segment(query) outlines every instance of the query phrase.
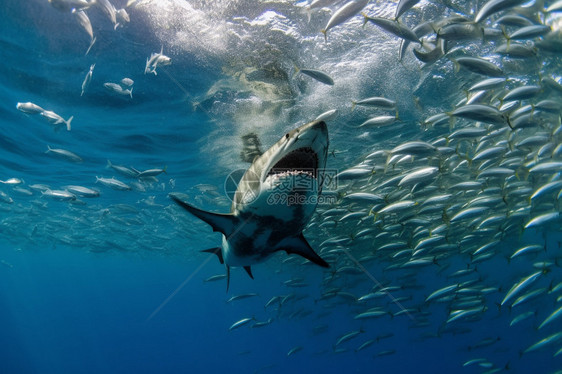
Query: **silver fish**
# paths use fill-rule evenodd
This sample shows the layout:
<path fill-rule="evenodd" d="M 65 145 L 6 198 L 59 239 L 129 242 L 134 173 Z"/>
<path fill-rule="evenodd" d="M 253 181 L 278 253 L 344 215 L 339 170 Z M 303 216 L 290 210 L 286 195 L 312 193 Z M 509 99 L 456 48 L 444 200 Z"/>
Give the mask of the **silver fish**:
<path fill-rule="evenodd" d="M 348 2 L 336 11 L 331 17 L 324 28 L 321 31 L 324 35 L 326 42 L 327 40 L 327 31 L 334 27 L 339 25 L 345 22 L 359 13 L 369 2 L 369 0 L 353 0 Z"/>
<path fill-rule="evenodd" d="M 500 11 L 515 7 L 522 4 L 526 2 L 525 0 L 489 0 L 478 12 L 474 20 L 474 22 L 478 23 L 491 15 Z"/>
<path fill-rule="evenodd" d="M 59 129 L 57 125 L 63 125 L 63 123 L 66 127 L 67 131 L 71 131 L 71 121 L 73 120 L 73 116 L 69 117 L 69 119 L 68 120 L 64 120 L 61 116 L 52 111 L 47 111 L 45 110 L 40 113 L 40 115 L 47 119 L 48 122 L 55 126 L 55 130 Z"/>
<path fill-rule="evenodd" d="M 17 109 L 25 113 L 30 114 L 39 114 L 45 111 L 44 110 L 44 109 L 37 105 L 31 102 L 28 102 L 24 103 L 18 102 L 16 106 Z"/>
<path fill-rule="evenodd" d="M 77 19 L 79 23 L 89 36 L 91 41 L 94 39 L 93 31 L 91 23 L 89 18 L 86 13 L 82 10 L 78 10 L 73 13 Z"/>
<path fill-rule="evenodd" d="M 51 148 L 49 145 L 48 148 L 46 152 L 44 153 L 48 154 L 53 155 L 72 162 L 79 163 L 83 161 L 81 157 L 70 151 L 63 149 Z"/>
<path fill-rule="evenodd" d="M 102 85 L 109 91 L 122 96 L 128 96 L 132 99 L 133 98 L 132 94 L 133 88 L 125 89 L 118 84 L 110 82 L 107 82 Z"/>
<path fill-rule="evenodd" d="M 364 14 L 365 22 L 370 22 L 381 28 L 386 31 L 402 39 L 421 44 L 421 43 L 417 35 L 409 28 L 398 21 L 396 21 L 380 17 L 370 17 Z"/>
<path fill-rule="evenodd" d="M 294 68 L 296 69 L 296 73 L 301 73 L 311 77 L 316 80 L 327 85 L 334 85 L 334 82 L 332 78 L 326 73 L 322 71 L 314 69 L 306 69 Z"/>
<path fill-rule="evenodd" d="M 490 77 L 502 77 L 506 75 L 503 70 L 493 63 L 484 59 L 477 57 L 460 57 L 456 58 L 451 58 L 455 66 L 455 71 L 459 72 L 460 66 L 472 72 Z"/>
<path fill-rule="evenodd" d="M 83 96 L 91 81 L 93 73 L 93 71 L 95 67 L 95 63 L 91 65 L 88 72 L 85 77 L 83 81 L 82 86 L 81 96 Z"/>
<path fill-rule="evenodd" d="M 100 183 L 106 186 L 116 190 L 131 190 L 131 187 L 121 181 L 118 180 L 112 177 L 113 178 L 105 178 L 101 177 L 101 178 L 96 176 L 96 183 Z"/>

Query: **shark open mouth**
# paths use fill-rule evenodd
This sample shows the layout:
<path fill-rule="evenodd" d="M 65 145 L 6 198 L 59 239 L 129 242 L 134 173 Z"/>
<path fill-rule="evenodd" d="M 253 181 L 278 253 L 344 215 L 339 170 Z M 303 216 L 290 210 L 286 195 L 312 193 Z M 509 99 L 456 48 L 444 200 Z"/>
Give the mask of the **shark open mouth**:
<path fill-rule="evenodd" d="M 285 174 L 306 174 L 316 179 L 316 173 L 318 166 L 318 155 L 311 147 L 304 147 L 292 151 L 280 160 L 268 171 L 267 176 Z"/>

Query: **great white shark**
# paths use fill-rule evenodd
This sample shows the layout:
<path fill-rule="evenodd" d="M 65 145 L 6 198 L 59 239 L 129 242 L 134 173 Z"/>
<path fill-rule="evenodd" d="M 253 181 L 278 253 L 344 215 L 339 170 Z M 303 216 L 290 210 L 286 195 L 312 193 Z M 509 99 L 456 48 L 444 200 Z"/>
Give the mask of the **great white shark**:
<path fill-rule="evenodd" d="M 323 121 L 314 121 L 290 131 L 264 153 L 256 158 L 240 180 L 232 202 L 230 214 L 213 213 L 199 209 L 182 200 L 178 194 L 170 194 L 171 198 L 180 206 L 196 217 L 208 223 L 214 231 L 222 233 L 222 246 L 202 251 L 216 254 L 220 262 L 226 266 L 228 291 L 231 267 L 243 267 L 253 280 L 251 266 L 264 261 L 277 251 L 285 251 L 289 254 L 297 254 L 322 267 L 329 267 L 328 263 L 316 254 L 302 234 L 316 208 L 322 189 L 329 142 L 327 126 Z"/>

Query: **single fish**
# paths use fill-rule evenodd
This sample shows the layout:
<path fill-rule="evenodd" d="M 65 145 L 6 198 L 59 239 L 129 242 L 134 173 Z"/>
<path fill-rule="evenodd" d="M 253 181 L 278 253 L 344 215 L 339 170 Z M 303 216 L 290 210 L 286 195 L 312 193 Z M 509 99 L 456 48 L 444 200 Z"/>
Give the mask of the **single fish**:
<path fill-rule="evenodd" d="M 43 196 L 56 200 L 63 201 L 67 201 L 76 200 L 76 196 L 70 192 L 69 191 L 61 190 L 52 190 L 48 189 L 44 191 L 42 191 L 42 196 Z"/>
<path fill-rule="evenodd" d="M 417 4 L 420 0 L 400 0 L 396 8 L 395 15 L 394 19 L 395 18 L 396 20 L 403 14 Z"/>
<path fill-rule="evenodd" d="M 214 275 L 210 277 L 205 279 L 204 282 L 211 282 L 221 280 L 226 278 L 226 274 L 217 274 L 219 275 Z"/>
<path fill-rule="evenodd" d="M 95 67 L 95 63 L 91 65 L 88 72 L 85 77 L 83 81 L 82 86 L 81 96 L 83 96 L 91 81 L 93 73 L 93 71 Z"/>
<path fill-rule="evenodd" d="M 152 53 L 150 57 L 147 59 L 144 74 L 152 73 L 157 76 L 156 68 L 159 66 L 164 66 L 172 64 L 171 58 L 163 54 L 163 45 L 159 53 Z"/>
<path fill-rule="evenodd" d="M 94 190 L 86 187 L 73 185 L 67 185 L 69 186 L 65 186 L 65 190 L 75 195 L 82 197 L 90 198 L 95 197 L 99 197 L 99 191 Z"/>
<path fill-rule="evenodd" d="M 324 35 L 325 41 L 327 41 L 327 31 L 334 27 L 339 25 L 345 22 L 353 17 L 359 13 L 369 2 L 369 0 L 353 0 L 348 2 L 336 11 L 334 13 L 329 20 L 326 25 L 321 31 Z"/>
<path fill-rule="evenodd" d="M 301 351 L 304 348 L 301 346 L 297 346 L 289 350 L 289 353 L 288 351 L 287 356 L 290 356 L 297 352 Z"/>
<path fill-rule="evenodd" d="M 108 159 L 106 168 L 108 168 L 112 169 L 121 174 L 127 177 L 133 178 L 137 177 L 140 173 L 139 171 L 133 168 L 129 168 L 121 165 L 115 165 L 110 162 Z"/>
<path fill-rule="evenodd" d="M 91 42 L 94 38 L 93 31 L 90 19 L 89 18 L 86 13 L 82 10 L 78 10 L 73 12 L 74 16 L 77 18 L 78 22 L 86 32 L 89 35 Z"/>
<path fill-rule="evenodd" d="M 53 155 L 72 162 L 79 163 L 83 161 L 81 157 L 70 151 L 63 149 L 51 148 L 49 145 L 48 148 L 46 152 L 44 153 L 48 154 Z"/>
<path fill-rule="evenodd" d="M 525 40 L 543 36 L 551 32 L 551 27 L 547 25 L 530 25 L 521 28 L 517 30 L 510 34 L 507 38 L 509 40 Z"/>
<path fill-rule="evenodd" d="M 386 18 L 378 17 L 370 17 L 364 14 L 365 22 L 370 22 L 381 28 L 386 31 L 402 39 L 421 44 L 421 42 L 417 36 L 413 31 L 403 24 L 398 21 L 392 20 Z"/>
<path fill-rule="evenodd" d="M 525 229 L 544 225 L 552 222 L 559 219 L 561 213 L 557 212 L 552 212 L 550 213 L 545 213 L 533 218 L 528 222 L 526 223 L 524 227 Z"/>
<path fill-rule="evenodd" d="M 356 105 L 362 106 L 366 106 L 385 109 L 396 109 L 396 102 L 390 99 L 382 97 L 370 97 L 356 101 L 352 101 L 352 106 L 351 110 L 353 110 Z"/>
<path fill-rule="evenodd" d="M 321 114 L 313 120 L 316 121 L 329 121 L 335 119 L 338 115 L 338 110 L 336 109 L 332 109 Z"/>
<path fill-rule="evenodd" d="M 102 85 L 107 89 L 107 90 L 121 96 L 128 96 L 132 99 L 133 98 L 132 94 L 133 88 L 125 89 L 118 84 L 110 82 L 107 82 Z"/>
<path fill-rule="evenodd" d="M 234 323 L 229 327 L 229 331 L 231 331 L 249 323 L 249 322 L 254 320 L 253 316 L 248 318 L 244 318 Z"/>
<path fill-rule="evenodd" d="M 143 178 L 147 178 L 156 176 L 162 173 L 166 173 L 167 166 L 162 169 L 149 169 L 141 172 L 136 175 L 136 177 L 141 179 Z"/>
<path fill-rule="evenodd" d="M 522 4 L 526 2 L 526 0 L 490 0 L 486 2 L 478 12 L 474 20 L 474 22 L 478 23 L 485 19 L 491 15 L 504 10 L 509 9 Z"/>
<path fill-rule="evenodd" d="M 14 185 L 12 186 L 18 185 L 23 183 L 23 179 L 22 181 L 20 178 L 10 178 L 6 180 L 0 180 L 0 183 L 10 185 Z"/>
<path fill-rule="evenodd" d="M 300 69 L 297 67 L 295 67 L 296 73 L 301 73 L 311 77 L 316 80 L 327 85 L 334 85 L 334 82 L 332 78 L 326 73 L 322 71 L 314 69 Z"/>
<path fill-rule="evenodd" d="M 340 337 L 337 341 L 335 345 L 336 346 L 340 345 L 340 344 L 350 340 L 356 337 L 360 334 L 364 332 L 363 330 L 355 330 L 357 331 L 352 331 Z"/>
<path fill-rule="evenodd" d="M 538 279 L 538 277 L 542 275 L 544 271 L 538 271 L 530 275 L 521 279 L 520 281 L 513 285 L 511 289 L 507 293 L 503 300 L 502 299 L 501 305 L 503 305 L 514 297 Z"/>
<path fill-rule="evenodd" d="M 557 342 L 562 339 L 562 332 L 557 332 L 541 340 L 527 348 L 523 353 L 528 353 L 539 349 L 543 347 L 551 344 Z"/>
<path fill-rule="evenodd" d="M 37 105 L 31 102 L 22 103 L 18 102 L 16 106 L 17 109 L 25 113 L 30 114 L 40 114 L 45 111 L 44 110 L 44 109 Z"/>
<path fill-rule="evenodd" d="M 68 120 L 64 120 L 61 116 L 52 111 L 47 111 L 45 110 L 40 113 L 40 115 L 47 119 L 48 122 L 55 126 L 55 130 L 59 129 L 58 128 L 58 124 L 59 125 L 65 124 L 67 131 L 71 131 L 71 121 L 73 120 L 73 116 L 69 117 L 69 119 Z"/>
<path fill-rule="evenodd" d="M 490 77 L 501 77 L 506 76 L 502 69 L 497 66 L 493 63 L 484 59 L 477 57 L 459 57 L 457 58 L 451 58 L 451 60 L 454 64 L 455 71 L 458 72 L 461 66 L 462 67 L 472 72 Z"/>
<path fill-rule="evenodd" d="M 504 124 L 508 123 L 507 117 L 495 107 L 489 105 L 481 104 L 469 104 L 457 108 L 448 114 L 454 117 L 459 117 L 469 119 L 476 121 L 498 124 Z"/>
<path fill-rule="evenodd" d="M 96 183 L 100 183 L 106 186 L 116 190 L 131 190 L 131 187 L 124 183 L 112 177 L 113 178 L 105 178 L 101 177 L 101 178 L 96 176 Z"/>
<path fill-rule="evenodd" d="M 117 18 L 116 12 L 117 12 L 115 8 L 109 1 L 110 0 L 93 0 L 93 4 L 98 6 L 99 9 L 109 18 L 113 25 L 116 25 L 117 21 L 116 16 Z"/>
<path fill-rule="evenodd" d="M 131 87 L 134 83 L 134 81 L 132 79 L 125 77 L 120 82 L 121 85 L 124 86 Z"/>
<path fill-rule="evenodd" d="M 4 203 L 11 204 L 14 202 L 12 198 L 9 195 L 2 191 L 0 191 L 0 201 Z"/>
<path fill-rule="evenodd" d="M 227 300 L 227 304 L 228 303 L 235 301 L 244 299 L 258 296 L 258 294 L 256 293 L 247 293 L 249 294 L 245 294 L 237 295 L 233 296 Z"/>

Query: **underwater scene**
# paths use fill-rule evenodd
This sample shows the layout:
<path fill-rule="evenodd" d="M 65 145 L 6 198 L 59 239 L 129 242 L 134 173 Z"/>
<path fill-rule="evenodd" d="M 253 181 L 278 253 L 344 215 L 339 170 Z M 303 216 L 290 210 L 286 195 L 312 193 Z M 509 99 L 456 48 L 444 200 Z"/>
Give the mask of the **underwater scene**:
<path fill-rule="evenodd" d="M 0 35 L 0 373 L 562 373 L 562 1 L 480 0 L 269 0 L 1 0 Z"/>

